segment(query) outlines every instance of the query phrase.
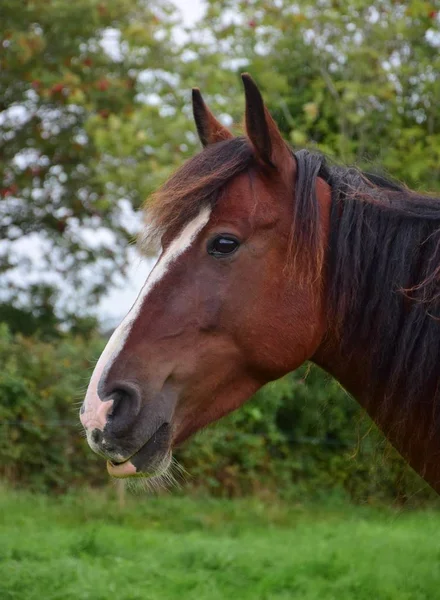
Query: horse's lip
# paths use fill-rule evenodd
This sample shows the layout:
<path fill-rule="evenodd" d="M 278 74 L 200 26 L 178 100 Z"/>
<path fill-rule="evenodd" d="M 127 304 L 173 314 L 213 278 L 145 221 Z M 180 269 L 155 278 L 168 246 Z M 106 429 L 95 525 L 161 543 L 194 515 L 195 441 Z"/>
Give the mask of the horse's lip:
<path fill-rule="evenodd" d="M 107 461 L 107 470 L 110 475 L 117 478 L 121 478 L 128 477 L 136 475 L 137 471 L 133 464 L 131 462 L 129 458 L 128 460 L 122 463 L 112 463 L 111 461 Z"/>
<path fill-rule="evenodd" d="M 138 475 L 146 475 L 142 471 L 138 471 L 132 461 L 132 459 L 141 454 L 141 453 L 155 438 L 157 434 L 158 434 L 170 424 L 165 421 L 148 439 L 138 450 L 122 461 L 111 460 L 107 460 L 107 469 L 110 475 L 126 477 L 137 474 Z"/>
<path fill-rule="evenodd" d="M 123 459 L 123 460 L 118 461 L 114 459 L 110 460 L 107 460 L 107 463 L 114 467 L 116 467 L 124 464 L 129 462 L 132 458 L 139 454 L 145 447 L 153 438 L 161 428 L 163 426 L 161 426 L 152 434 L 145 443 L 128 457 Z"/>
<path fill-rule="evenodd" d="M 114 460 L 107 460 L 107 463 L 112 466 L 115 467 L 123 464 L 127 462 L 132 458 L 130 457 L 135 455 L 134 454 L 129 457 L 123 460 L 119 461 L 112 459 Z M 104 458 L 106 458 L 103 454 Z"/>

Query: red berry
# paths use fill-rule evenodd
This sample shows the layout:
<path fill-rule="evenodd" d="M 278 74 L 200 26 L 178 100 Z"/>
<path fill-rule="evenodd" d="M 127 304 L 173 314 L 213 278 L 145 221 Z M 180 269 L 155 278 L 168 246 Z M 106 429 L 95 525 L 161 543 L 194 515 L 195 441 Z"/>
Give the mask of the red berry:
<path fill-rule="evenodd" d="M 4 198 L 12 194 L 16 194 L 18 191 L 18 186 L 15 184 L 11 184 L 9 187 L 3 188 L 0 189 L 0 196 Z"/>
<path fill-rule="evenodd" d="M 108 80 L 106 79 L 102 79 L 97 82 L 96 87 L 101 91 L 106 91 L 109 87 L 110 85 Z"/>
<path fill-rule="evenodd" d="M 61 83 L 57 83 L 52 86 L 51 91 L 52 94 L 59 93 L 60 93 L 63 91 L 64 85 Z"/>

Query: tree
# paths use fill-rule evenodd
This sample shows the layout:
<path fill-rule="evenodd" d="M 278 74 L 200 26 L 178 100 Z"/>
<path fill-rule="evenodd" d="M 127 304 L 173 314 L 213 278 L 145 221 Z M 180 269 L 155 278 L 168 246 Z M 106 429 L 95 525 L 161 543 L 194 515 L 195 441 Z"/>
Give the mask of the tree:
<path fill-rule="evenodd" d="M 440 190 L 440 115 L 438 109 L 440 94 L 440 14 L 435 2 L 416 0 L 383 0 L 373 3 L 358 0 L 346 3 L 335 0 L 322 0 L 312 3 L 302 0 L 293 3 L 289 0 L 209 0 L 206 16 L 195 29 L 190 45 L 194 53 L 192 68 L 198 63 L 197 55 L 203 54 L 205 71 L 211 63 L 235 71 L 248 69 L 263 89 L 265 98 L 286 137 L 294 146 L 316 148 L 337 159 L 369 168 L 381 165 L 394 176 L 419 189 Z"/>
<path fill-rule="evenodd" d="M 159 89 L 163 94 L 167 87 L 166 68 L 172 69 L 175 52 L 171 36 L 173 21 L 170 5 L 165 1 L 95 0 L 19 0 L 3 0 L 1 9 L 0 54 L 0 270 L 3 292 L 8 285 L 11 297 L 32 304 L 32 298 L 23 294 L 22 273 L 33 268 L 38 272 L 36 284 L 43 279 L 44 285 L 65 286 L 67 281 L 78 308 L 80 291 L 86 304 L 97 298 L 125 268 L 127 240 L 133 236 L 131 209 L 140 207 L 150 183 L 148 179 L 156 170 L 156 160 L 151 160 L 150 138 L 156 139 L 160 108 L 151 100 Z M 20 252 L 25 245 L 40 256 L 34 264 Z M 155 74 L 145 85 L 142 78 L 146 69 Z M 15 267 L 19 274 L 12 279 L 8 276 Z M 148 94 L 146 105 L 140 93 Z"/>

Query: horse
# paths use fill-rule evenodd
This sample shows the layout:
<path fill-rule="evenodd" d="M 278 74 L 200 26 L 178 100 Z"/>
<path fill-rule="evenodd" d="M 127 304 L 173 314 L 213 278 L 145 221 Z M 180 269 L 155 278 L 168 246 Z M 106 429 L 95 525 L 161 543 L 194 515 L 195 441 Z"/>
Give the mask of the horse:
<path fill-rule="evenodd" d="M 251 76 L 242 74 L 245 96 L 245 135 L 236 137 L 213 116 L 196 87 L 192 94 L 195 124 L 203 149 L 182 165 L 149 201 L 143 243 L 157 242 L 163 250 L 132 308 L 112 336 L 95 366 L 79 415 L 91 449 L 106 458 L 108 472 L 115 477 L 160 477 L 171 464 L 173 448 L 201 429 L 239 407 L 261 387 L 311 360 L 332 375 L 364 408 L 403 457 L 436 491 L 440 492 L 440 199 L 416 193 L 384 177 L 332 164 L 318 152 L 291 149 L 284 140 Z"/>

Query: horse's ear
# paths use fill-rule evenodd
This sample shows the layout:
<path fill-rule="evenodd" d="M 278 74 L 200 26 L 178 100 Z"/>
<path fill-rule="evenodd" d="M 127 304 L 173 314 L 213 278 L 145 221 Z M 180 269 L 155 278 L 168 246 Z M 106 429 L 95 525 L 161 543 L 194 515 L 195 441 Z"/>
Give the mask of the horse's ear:
<path fill-rule="evenodd" d="M 246 131 L 248 136 L 255 150 L 256 156 L 260 163 L 274 167 L 282 170 L 286 164 L 292 162 L 292 155 L 287 145 L 284 141 L 276 124 L 265 106 L 260 92 L 255 82 L 248 73 L 242 73 L 242 79 L 245 91 L 246 107 L 245 113 Z"/>
<path fill-rule="evenodd" d="M 198 88 L 193 88 L 192 93 L 192 98 L 193 114 L 199 137 L 201 142 L 204 147 L 211 144 L 229 139 L 233 137 L 232 133 L 217 120 L 206 105 Z"/>

